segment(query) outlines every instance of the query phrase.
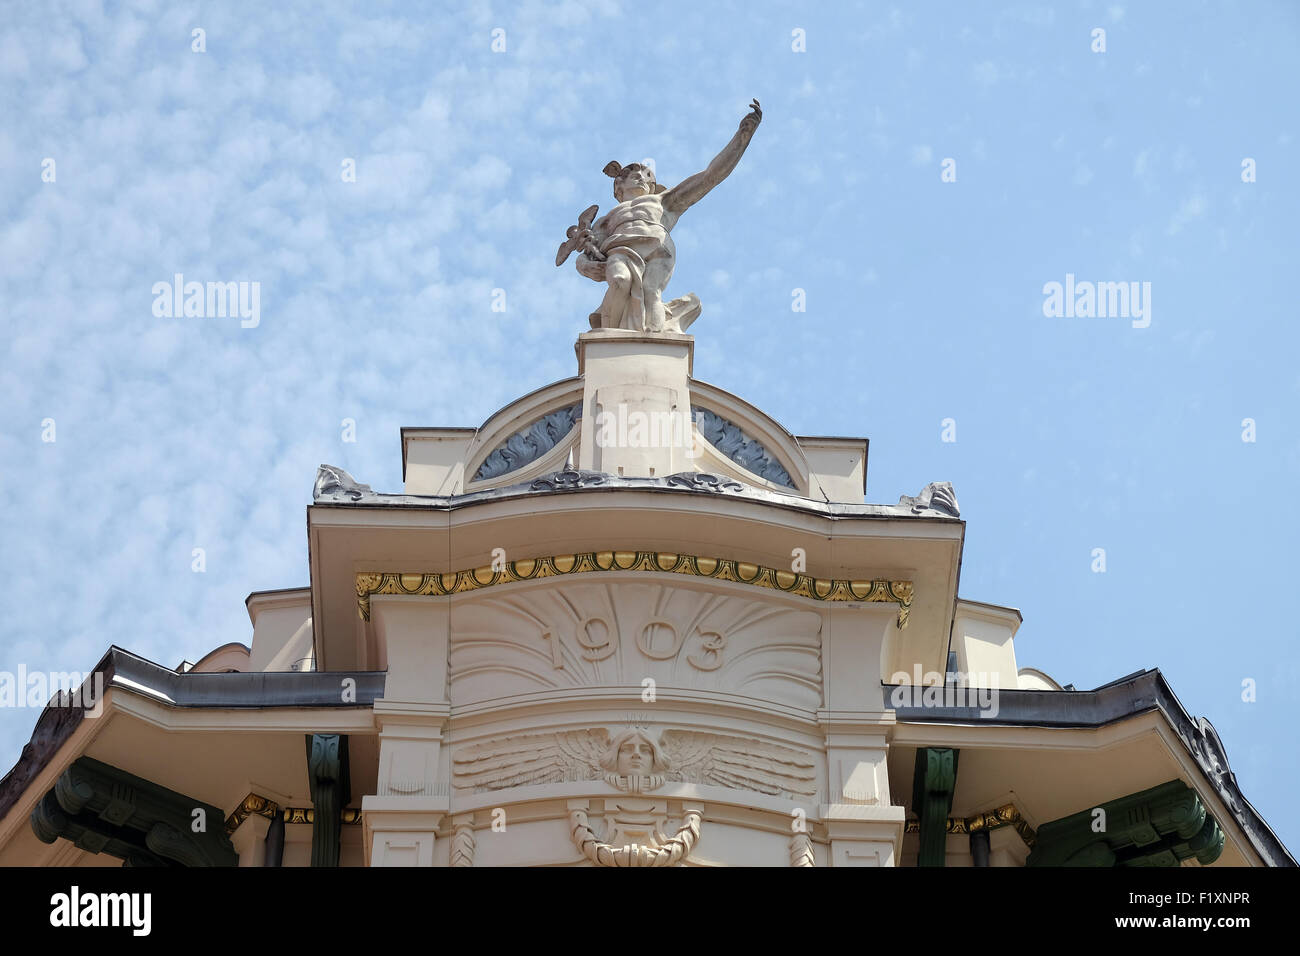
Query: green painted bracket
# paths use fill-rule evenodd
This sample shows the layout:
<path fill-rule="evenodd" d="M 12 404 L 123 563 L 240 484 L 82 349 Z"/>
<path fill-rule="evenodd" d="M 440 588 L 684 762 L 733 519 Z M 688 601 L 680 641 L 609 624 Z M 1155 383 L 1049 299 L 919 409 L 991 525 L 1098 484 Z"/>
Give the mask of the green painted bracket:
<path fill-rule="evenodd" d="M 951 808 L 957 774 L 959 751 L 952 749 L 922 748 L 917 751 L 914 772 L 912 807 L 920 821 L 920 843 L 918 855 L 918 867 L 945 866 L 948 815 Z"/>
<path fill-rule="evenodd" d="M 1181 781 L 1174 780 L 1147 790 L 1122 797 L 1038 827 L 1036 844 L 1025 865 L 1030 866 L 1071 866 L 1094 867 L 1134 866 L 1175 866 L 1194 856 L 1202 865 L 1214 862 L 1221 854 L 1225 838 L 1215 819 L 1208 814 L 1197 793 Z"/>
<path fill-rule="evenodd" d="M 348 755 L 348 739 L 345 735 L 331 734 L 313 734 L 306 738 L 308 781 L 314 808 L 311 859 L 312 867 L 339 867 L 342 828 L 341 811 L 350 799 L 350 773 Z"/>
<path fill-rule="evenodd" d="M 68 768 L 33 810 L 30 820 L 35 835 L 47 844 L 63 838 L 92 853 L 103 853 L 123 859 L 126 866 L 236 866 L 239 858 L 224 831 L 222 810 L 89 757 L 81 757 Z"/>

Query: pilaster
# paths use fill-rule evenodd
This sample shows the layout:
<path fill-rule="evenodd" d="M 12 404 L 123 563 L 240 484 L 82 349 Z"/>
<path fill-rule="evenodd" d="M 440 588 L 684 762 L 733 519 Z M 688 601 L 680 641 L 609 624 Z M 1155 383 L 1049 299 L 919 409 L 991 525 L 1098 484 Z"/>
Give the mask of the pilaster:
<path fill-rule="evenodd" d="M 830 799 L 819 809 L 830 839 L 830 858 L 833 866 L 895 866 L 900 858 L 906 813 L 904 807 L 891 805 L 887 758 L 888 736 L 896 722 L 894 713 L 884 709 L 880 673 L 881 650 L 886 632 L 895 625 L 896 615 L 889 607 L 850 605 L 826 610 L 822 635 L 822 661 L 825 710 L 818 712 L 818 722 L 825 736 Z"/>

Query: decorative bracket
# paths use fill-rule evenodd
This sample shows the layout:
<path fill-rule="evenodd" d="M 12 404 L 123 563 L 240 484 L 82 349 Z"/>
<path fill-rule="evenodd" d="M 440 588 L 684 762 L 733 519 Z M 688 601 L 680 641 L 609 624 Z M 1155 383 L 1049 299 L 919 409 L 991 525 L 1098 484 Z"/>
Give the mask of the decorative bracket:
<path fill-rule="evenodd" d="M 308 767 L 308 780 L 315 812 L 313 822 L 311 862 L 312 867 L 338 867 L 341 845 L 341 811 L 350 798 L 350 779 L 347 736 L 335 734 L 312 734 L 305 739 Z"/>
<path fill-rule="evenodd" d="M 918 866 L 944 867 L 945 861 L 948 814 L 951 808 L 957 775 L 958 751 L 953 749 L 921 748 L 916 753 L 912 803 L 920 819 L 920 846 L 918 856 Z"/>

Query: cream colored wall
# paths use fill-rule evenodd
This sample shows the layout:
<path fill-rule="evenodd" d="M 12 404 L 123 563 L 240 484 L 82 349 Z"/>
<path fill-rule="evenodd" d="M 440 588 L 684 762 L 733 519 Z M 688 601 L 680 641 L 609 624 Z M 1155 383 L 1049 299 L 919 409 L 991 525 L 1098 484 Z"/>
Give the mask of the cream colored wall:
<path fill-rule="evenodd" d="M 1034 668 L 1023 667 L 1018 670 L 1017 683 L 1018 688 L 1024 690 L 1044 690 L 1059 691 L 1063 688 L 1048 675 Z"/>
<path fill-rule="evenodd" d="M 953 645 L 957 653 L 957 669 L 967 675 L 970 685 L 1014 689 L 1020 687 L 1013 640 L 1020 623 L 1018 611 L 1011 609 L 958 600 L 954 618 Z"/>
<path fill-rule="evenodd" d="M 406 494 L 447 496 L 461 493 L 464 489 L 466 457 L 475 433 L 464 429 L 419 429 L 405 432 L 403 438 L 405 461 L 405 483 L 404 490 Z"/>
<path fill-rule="evenodd" d="M 862 503 L 864 499 L 867 443 L 859 439 L 814 438 L 798 438 L 799 446 L 805 455 L 809 472 L 810 496 L 816 498 L 824 494 L 830 502 Z"/>
<path fill-rule="evenodd" d="M 704 807 L 701 839 L 690 863 L 788 866 L 798 853 L 794 820 L 806 821 L 814 856 L 843 865 L 894 865 L 904 809 L 890 806 L 886 756 L 891 716 L 881 709 L 879 649 L 898 612 L 895 605 L 822 605 L 784 595 L 758 596 L 745 585 L 642 573 L 596 581 L 541 581 L 443 599 L 375 595 L 371 604 L 370 637 L 386 662 L 389 677 L 374 714 L 381 731 L 377 792 L 363 802 L 372 863 L 442 859 L 454 819 L 473 814 L 476 866 L 580 863 L 569 815 L 574 800 L 590 808 L 592 825 L 607 834 L 616 821 L 609 808 L 664 818 L 671 834 L 688 804 Z M 629 726 L 640 726 L 697 777 L 623 795 L 594 768 L 604 742 Z M 491 811 L 498 806 L 506 813 L 507 833 L 491 831 Z"/>
<path fill-rule="evenodd" d="M 253 671 L 286 671 L 302 659 L 311 656 L 312 642 L 310 591 L 303 589 L 299 592 L 276 595 L 253 595 L 249 602 L 249 613 L 254 625 L 254 629 L 249 667 Z"/>
<path fill-rule="evenodd" d="M 228 644 L 214 650 L 206 655 L 189 670 L 192 673 L 223 672 L 233 670 L 242 672 L 250 670 L 250 649 L 240 644 Z"/>

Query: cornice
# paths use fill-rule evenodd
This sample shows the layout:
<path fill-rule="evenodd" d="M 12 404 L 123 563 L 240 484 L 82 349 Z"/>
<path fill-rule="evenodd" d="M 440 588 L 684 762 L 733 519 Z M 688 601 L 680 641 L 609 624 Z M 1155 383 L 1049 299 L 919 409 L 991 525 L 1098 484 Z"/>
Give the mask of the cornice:
<path fill-rule="evenodd" d="M 360 572 L 355 575 L 358 610 L 361 620 L 369 620 L 372 595 L 447 596 L 508 584 L 574 574 L 606 572 L 643 572 L 680 574 L 748 585 L 824 602 L 897 603 L 897 626 L 906 628 L 914 590 L 912 581 L 878 579 L 869 581 L 816 578 L 799 572 L 780 570 L 730 559 L 653 551 L 620 551 L 610 550 L 549 556 L 504 562 L 499 565 L 444 573 Z"/>
<path fill-rule="evenodd" d="M 700 472 L 689 472 L 657 477 L 627 477 L 596 472 L 567 469 L 509 485 L 444 496 L 377 493 L 352 479 L 347 488 L 334 484 L 314 496 L 312 509 L 343 507 L 350 510 L 397 509 L 448 511 L 494 502 L 521 499 L 543 499 L 550 496 L 578 493 L 616 494 L 637 491 L 676 495 L 717 496 L 740 500 L 836 519 L 905 520 L 911 522 L 935 522 L 960 526 L 965 524 L 962 519 L 942 510 L 915 504 L 858 504 L 821 501 L 768 489 L 750 486 L 726 477 Z"/>

